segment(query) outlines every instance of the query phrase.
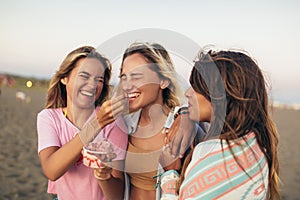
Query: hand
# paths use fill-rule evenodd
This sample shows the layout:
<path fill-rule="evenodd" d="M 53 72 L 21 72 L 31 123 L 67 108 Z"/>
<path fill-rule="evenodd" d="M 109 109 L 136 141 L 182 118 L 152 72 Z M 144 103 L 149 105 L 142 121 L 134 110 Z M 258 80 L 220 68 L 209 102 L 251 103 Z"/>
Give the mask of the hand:
<path fill-rule="evenodd" d="M 95 178 L 101 181 L 106 181 L 110 179 L 111 179 L 112 175 L 111 176 L 112 168 L 108 166 L 103 163 L 102 162 L 99 168 L 95 168 L 94 170 L 94 174 Z"/>
<path fill-rule="evenodd" d="M 165 171 L 172 170 L 178 170 L 178 172 L 181 168 L 181 159 L 177 157 L 177 158 L 172 157 L 172 156 L 169 151 L 168 152 L 165 148 L 165 150 L 163 150 L 159 158 L 159 162 Z"/>
<path fill-rule="evenodd" d="M 86 126 L 82 128 L 82 130 L 78 133 L 79 137 L 83 144 L 87 144 L 93 140 L 95 138 L 102 128 L 116 120 L 119 116 L 128 110 L 128 100 L 123 96 L 121 95 L 117 97 L 114 97 L 110 100 L 105 101 L 100 108 L 100 109 L 96 114 L 96 118 L 92 119 Z"/>
<path fill-rule="evenodd" d="M 114 96 L 109 100 L 105 101 L 101 106 L 99 111 L 97 112 L 97 116 L 98 122 L 101 128 L 105 127 L 108 123 L 109 124 L 115 120 L 120 116 L 125 113 L 128 112 L 128 100 L 122 95 L 118 96 Z"/>
<path fill-rule="evenodd" d="M 185 152 L 189 147 L 192 143 L 195 136 L 196 136 L 195 123 L 189 119 L 189 118 L 187 114 L 182 114 L 177 117 L 174 122 L 170 129 L 169 128 L 166 132 L 166 137 L 165 141 L 167 146 L 167 150 L 165 151 L 169 151 L 171 155 L 175 158 L 177 157 L 182 158 Z"/>

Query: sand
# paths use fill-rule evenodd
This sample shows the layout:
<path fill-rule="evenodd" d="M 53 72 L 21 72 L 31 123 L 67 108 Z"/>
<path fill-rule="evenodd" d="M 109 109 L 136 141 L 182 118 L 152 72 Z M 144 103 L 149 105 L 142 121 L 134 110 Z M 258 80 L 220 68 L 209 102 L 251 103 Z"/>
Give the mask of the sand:
<path fill-rule="evenodd" d="M 36 114 L 43 108 L 45 101 L 46 91 L 39 89 L 22 89 L 32 100 L 25 102 L 18 102 L 15 97 L 15 92 L 21 89 L 13 88 L 2 88 L 2 92 L 0 96 L 0 189 L 0 200 L 5 199 L 47 199 L 53 199 L 52 195 L 47 194 L 47 180 L 42 172 L 37 152 Z M 285 109 L 275 109 L 273 112 L 274 118 L 280 134 L 280 143 L 279 152 L 281 168 L 281 194 L 282 198 L 287 200 L 300 199 L 298 195 L 300 191 L 300 137 L 298 130 L 300 130 L 300 111 L 296 111 Z"/>
<path fill-rule="evenodd" d="M 280 137 L 279 142 L 279 156 L 281 172 L 280 179 L 281 177 L 281 193 L 282 199 L 291 200 L 300 200 L 300 142 L 300 135 L 298 131 L 300 130 L 300 111 L 291 110 L 287 109 L 275 109 L 273 112 L 273 117 L 279 132 Z"/>
<path fill-rule="evenodd" d="M 0 146 L 1 150 L 0 155 L 0 199 L 54 199 L 46 191 L 47 181 L 42 172 L 37 152 L 36 114 L 43 108 L 45 100 L 45 90 L 30 90 L 22 89 L 31 99 L 31 103 L 28 98 L 26 102 L 17 102 L 15 93 L 20 89 L 12 88 L 2 88 L 2 92 L 0 98 Z"/>

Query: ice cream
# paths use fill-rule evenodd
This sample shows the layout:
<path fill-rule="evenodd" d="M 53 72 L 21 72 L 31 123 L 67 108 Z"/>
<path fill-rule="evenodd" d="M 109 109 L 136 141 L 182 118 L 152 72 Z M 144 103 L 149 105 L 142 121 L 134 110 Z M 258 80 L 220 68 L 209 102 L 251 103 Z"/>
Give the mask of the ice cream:
<path fill-rule="evenodd" d="M 102 162 L 108 162 L 112 160 L 115 156 L 112 144 L 108 141 L 105 139 L 95 142 L 92 142 L 88 144 L 83 147 L 83 164 L 89 167 L 94 168 L 99 168 L 102 160 Z"/>

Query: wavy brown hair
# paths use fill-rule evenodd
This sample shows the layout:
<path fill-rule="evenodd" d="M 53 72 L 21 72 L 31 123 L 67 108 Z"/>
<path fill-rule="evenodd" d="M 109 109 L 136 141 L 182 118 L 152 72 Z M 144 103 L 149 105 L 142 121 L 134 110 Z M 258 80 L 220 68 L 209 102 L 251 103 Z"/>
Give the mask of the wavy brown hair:
<path fill-rule="evenodd" d="M 213 111 L 213 116 L 211 120 L 211 127 L 206 135 L 206 139 L 219 135 L 220 140 L 225 140 L 230 147 L 229 141 L 244 136 L 250 132 L 254 132 L 259 145 L 267 160 L 269 171 L 269 182 L 268 199 L 280 199 L 278 184 L 279 167 L 278 154 L 278 134 L 269 112 L 269 105 L 265 79 L 261 70 L 256 63 L 247 55 L 241 52 L 227 51 L 210 51 L 207 53 L 200 53 L 198 61 L 196 61 L 190 76 L 190 83 L 192 87 L 196 92 L 201 94 L 212 103 Z M 211 70 L 215 67 L 218 70 Z"/>
<path fill-rule="evenodd" d="M 67 97 L 66 86 L 59 81 L 64 78 L 69 76 L 72 70 L 76 67 L 76 63 L 83 58 L 96 58 L 102 63 L 105 70 L 104 73 L 104 77 L 103 88 L 101 93 L 99 97 L 95 102 L 95 106 L 101 105 L 108 97 L 109 93 L 109 82 L 111 75 L 111 64 L 109 60 L 99 53 L 98 53 L 94 47 L 88 46 L 83 46 L 74 50 L 67 55 L 51 80 L 47 95 L 46 104 L 45 108 L 58 108 L 67 106 Z"/>

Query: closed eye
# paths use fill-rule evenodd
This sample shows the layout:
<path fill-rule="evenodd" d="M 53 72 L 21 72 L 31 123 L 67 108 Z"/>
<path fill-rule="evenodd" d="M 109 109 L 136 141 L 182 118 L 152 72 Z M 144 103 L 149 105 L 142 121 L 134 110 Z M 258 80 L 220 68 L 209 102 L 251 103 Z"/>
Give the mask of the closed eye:
<path fill-rule="evenodd" d="M 133 73 L 128 76 L 130 76 L 130 80 L 138 80 L 143 78 L 145 76 L 143 74 L 139 73 Z M 128 78 L 126 74 L 121 74 L 119 78 L 122 80 L 120 81 L 126 81 Z"/>
<path fill-rule="evenodd" d="M 100 83 L 103 83 L 104 82 L 104 78 L 100 77 L 98 78 L 95 79 L 95 80 Z"/>
<path fill-rule="evenodd" d="M 79 76 L 84 79 L 89 79 L 89 75 L 84 73 L 80 73 Z"/>
<path fill-rule="evenodd" d="M 134 80 L 138 80 L 144 77 L 143 76 L 142 74 L 133 74 L 132 76 L 131 74 L 131 79 Z"/>

